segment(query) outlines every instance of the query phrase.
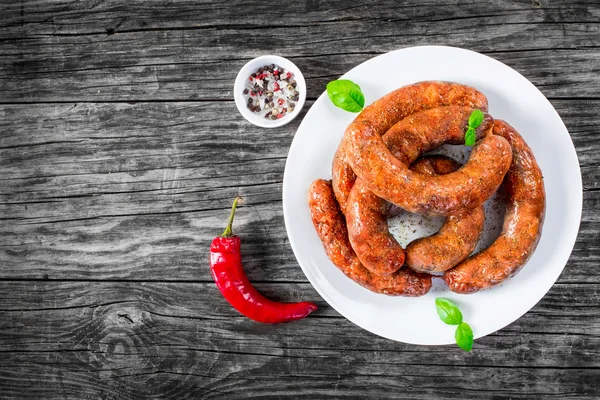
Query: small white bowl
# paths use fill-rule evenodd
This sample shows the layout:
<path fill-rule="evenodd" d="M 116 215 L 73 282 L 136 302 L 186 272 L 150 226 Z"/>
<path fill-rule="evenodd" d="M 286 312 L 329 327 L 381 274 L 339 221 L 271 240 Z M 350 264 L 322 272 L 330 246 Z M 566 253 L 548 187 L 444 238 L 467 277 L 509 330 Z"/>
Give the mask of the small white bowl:
<path fill-rule="evenodd" d="M 253 59 L 244 65 L 239 71 L 234 84 L 234 97 L 237 108 L 244 118 L 253 124 L 261 127 L 270 128 L 280 127 L 292 121 L 300 112 L 304 105 L 306 97 L 306 84 L 303 75 L 297 66 L 286 58 L 274 55 L 265 55 Z M 293 74 L 296 81 L 299 98 L 292 112 L 279 119 L 273 120 L 265 118 L 249 110 L 243 94 L 249 76 L 260 68 L 270 64 L 275 64 L 289 71 Z"/>

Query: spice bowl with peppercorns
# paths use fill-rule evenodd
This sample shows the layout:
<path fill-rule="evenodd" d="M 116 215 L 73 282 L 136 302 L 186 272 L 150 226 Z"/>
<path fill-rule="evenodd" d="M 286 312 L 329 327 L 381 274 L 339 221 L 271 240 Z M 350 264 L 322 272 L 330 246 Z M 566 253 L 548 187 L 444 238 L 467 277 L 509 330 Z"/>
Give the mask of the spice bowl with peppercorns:
<path fill-rule="evenodd" d="M 234 97 L 237 108 L 245 119 L 258 126 L 269 128 L 279 127 L 290 122 L 298 115 L 304 104 L 306 96 L 306 85 L 303 75 L 295 64 L 285 58 L 273 55 L 266 55 L 255 58 L 244 65 L 237 75 L 234 86 Z"/>

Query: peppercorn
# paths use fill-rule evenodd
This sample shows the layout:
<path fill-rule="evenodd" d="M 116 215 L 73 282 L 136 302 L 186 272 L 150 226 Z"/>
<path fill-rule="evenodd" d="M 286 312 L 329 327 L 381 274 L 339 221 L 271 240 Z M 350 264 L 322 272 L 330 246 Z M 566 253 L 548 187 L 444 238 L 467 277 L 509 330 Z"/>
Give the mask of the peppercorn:
<path fill-rule="evenodd" d="M 248 94 L 249 92 L 249 91 L 247 88 L 243 90 L 243 94 Z"/>

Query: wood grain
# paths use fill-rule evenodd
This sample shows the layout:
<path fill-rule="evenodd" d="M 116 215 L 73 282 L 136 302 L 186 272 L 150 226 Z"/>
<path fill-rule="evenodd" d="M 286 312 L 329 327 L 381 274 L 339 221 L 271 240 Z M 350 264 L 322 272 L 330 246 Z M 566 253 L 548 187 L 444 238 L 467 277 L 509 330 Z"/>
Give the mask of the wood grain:
<path fill-rule="evenodd" d="M 10 126 L 0 140 L 0 219 L 7 222 L 0 227 L 4 239 L 0 251 L 0 278 L 79 279 L 210 280 L 209 270 L 197 268 L 208 256 L 209 242 L 221 231 L 233 197 L 240 194 L 246 201 L 236 219 L 236 231 L 244 240 L 244 261 L 253 280 L 306 281 L 287 243 L 281 204 L 281 189 L 285 159 L 299 120 L 284 129 L 269 131 L 249 126 L 239 117 L 233 103 L 214 102 L 198 103 L 142 103 L 52 104 L 0 106 L 0 125 Z M 563 279 L 579 282 L 597 279 L 600 273 L 594 266 L 600 261 L 597 229 L 600 177 L 598 173 L 600 137 L 595 132 L 596 110 L 600 105 L 598 100 L 555 100 L 554 104 L 569 128 L 578 150 L 585 188 L 584 201 L 585 205 L 580 236 Z M 232 119 L 212 117 L 225 111 Z"/>
<path fill-rule="evenodd" d="M 202 394 L 204 398 L 249 398 L 260 395 L 277 397 L 290 393 L 303 398 L 326 395 L 367 395 L 380 397 L 391 391 L 401 396 L 426 399 L 434 395 L 462 399 L 465 393 L 477 393 L 477 397 L 489 398 L 493 396 L 561 398 L 567 395 L 575 397 L 597 394 L 600 389 L 600 318 L 594 310 L 600 305 L 597 284 L 592 285 L 592 297 L 587 287 L 571 285 L 570 313 L 557 318 L 556 310 L 562 310 L 565 297 L 557 294 L 557 284 L 535 309 L 507 328 L 476 342 L 474 352 L 468 355 L 453 346 L 423 347 L 397 343 L 366 333 L 344 319 L 330 318 L 336 314 L 321 301 L 321 309 L 307 319 L 296 323 L 267 326 L 255 323 L 242 317 L 226 304 L 213 284 L 37 282 L 2 282 L 0 286 L 2 297 L 0 351 L 5 362 L 0 365 L 6 395 L 42 395 L 42 388 L 30 385 L 31 381 L 54 377 L 43 390 L 75 396 L 83 389 L 88 395 L 132 399 L 158 395 L 162 398 L 188 398 Z M 309 284 L 262 284 L 257 287 L 272 298 L 289 301 L 317 297 Z M 11 365 L 20 365 L 28 371 L 26 380 L 12 370 Z M 502 383 L 520 381 L 518 387 Z M 5 324 L 11 320 L 19 321 L 19 325 Z M 7 288 L 16 295 L 6 297 Z"/>
<path fill-rule="evenodd" d="M 239 68 L 250 59 L 262 54 L 278 54 L 291 59 L 306 73 L 309 98 L 313 99 L 322 93 L 327 82 L 375 55 L 407 46 L 434 44 L 452 45 L 490 54 L 522 73 L 550 97 L 598 97 L 598 48 L 600 7 L 593 2 L 571 1 L 539 7 L 527 2 L 497 1 L 484 6 L 472 2 L 462 7 L 450 2 L 419 5 L 408 2 L 364 2 L 358 7 L 335 1 L 301 1 L 275 7 L 264 7 L 264 3 L 255 1 L 230 1 L 225 7 L 222 3 L 189 1 L 165 6 L 162 0 L 124 7 L 117 1 L 80 2 L 46 2 L 41 5 L 35 1 L 6 4 L 0 12 L 6 19 L 0 32 L 3 98 L 5 102 L 171 100 L 231 100 L 232 83 Z"/>
<path fill-rule="evenodd" d="M 23 0 L 0 3 L 0 346 L 0 398 L 148 399 L 219 398 L 482 398 L 600 398 L 600 384 L 600 138 L 598 134 L 600 101 L 600 3 L 591 0 L 462 2 L 364 1 L 359 4 L 329 0 L 282 1 L 277 5 L 256 1 L 160 0 L 123 2 L 116 0 Z M 237 69 L 254 56 L 271 53 L 289 57 L 304 71 L 308 86 L 307 110 L 329 81 L 371 57 L 403 47 L 427 44 L 454 45 L 487 54 L 520 71 L 548 97 L 568 127 L 578 154 L 584 185 L 584 206 L 579 237 L 563 274 L 545 297 L 533 309 L 508 327 L 475 342 L 474 352 L 467 354 L 452 346 L 428 347 L 396 343 L 373 335 L 351 324 L 320 299 L 298 266 L 286 236 L 281 203 L 283 172 L 289 147 L 303 115 L 285 127 L 267 131 L 247 124 L 236 111 L 231 91 Z M 278 301 L 315 300 L 321 308 L 305 320 L 276 326 L 259 325 L 240 316 L 220 297 L 207 268 L 209 241 L 221 231 L 232 199 L 238 194 L 247 200 L 237 213 L 235 230 L 243 239 L 243 260 L 250 278 L 264 294 Z"/>

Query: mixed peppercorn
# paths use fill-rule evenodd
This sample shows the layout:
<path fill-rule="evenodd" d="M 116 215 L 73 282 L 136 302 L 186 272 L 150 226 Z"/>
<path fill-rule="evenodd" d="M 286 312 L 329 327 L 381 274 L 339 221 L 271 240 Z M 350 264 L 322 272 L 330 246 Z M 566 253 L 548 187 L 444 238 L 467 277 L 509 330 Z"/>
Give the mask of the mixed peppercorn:
<path fill-rule="evenodd" d="M 287 114 L 293 111 L 299 98 L 299 94 L 297 88 L 297 84 L 292 73 L 274 64 L 270 64 L 260 68 L 254 73 L 249 76 L 246 87 L 243 91 L 247 104 L 247 108 L 252 111 L 258 113 L 268 119 L 275 120 L 283 117 Z"/>

